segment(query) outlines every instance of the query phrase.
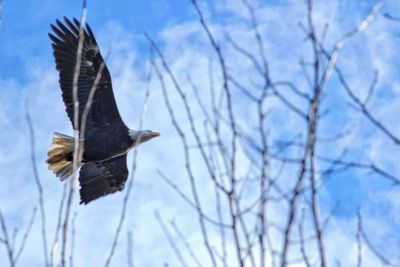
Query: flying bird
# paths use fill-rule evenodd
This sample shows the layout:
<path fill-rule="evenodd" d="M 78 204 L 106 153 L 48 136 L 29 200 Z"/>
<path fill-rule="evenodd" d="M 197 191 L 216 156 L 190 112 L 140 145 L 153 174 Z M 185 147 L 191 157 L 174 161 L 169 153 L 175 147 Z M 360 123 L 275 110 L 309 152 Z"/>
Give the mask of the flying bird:
<path fill-rule="evenodd" d="M 79 174 L 80 194 L 81 203 L 86 204 L 98 198 L 123 189 L 128 176 L 127 161 L 127 153 L 132 148 L 161 134 L 150 130 L 137 130 L 129 129 L 122 120 L 115 101 L 110 74 L 105 64 L 91 28 L 87 23 L 84 32 L 84 38 L 81 56 L 81 64 L 78 81 L 79 119 L 78 125 L 74 124 L 73 82 L 78 48 L 80 22 L 76 19 L 70 20 L 64 17 L 64 24 L 57 19 L 55 24 L 50 26 L 53 32 L 48 34 L 51 40 L 57 70 L 59 74 L 59 81 L 67 114 L 72 123 L 73 129 L 81 130 L 82 117 L 91 89 L 98 73 L 102 67 L 102 72 L 94 95 L 92 104 L 87 117 L 82 160 L 79 164 L 80 168 Z M 50 147 L 47 160 L 48 168 L 52 171 L 63 181 L 73 174 L 74 137 L 55 132 Z"/>

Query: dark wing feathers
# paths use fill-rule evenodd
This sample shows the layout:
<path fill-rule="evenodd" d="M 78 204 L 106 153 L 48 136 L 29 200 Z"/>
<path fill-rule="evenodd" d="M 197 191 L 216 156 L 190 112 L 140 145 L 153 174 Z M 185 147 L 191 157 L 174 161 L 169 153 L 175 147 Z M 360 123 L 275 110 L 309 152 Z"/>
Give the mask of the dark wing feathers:
<path fill-rule="evenodd" d="M 80 22 L 75 18 L 71 21 L 64 17 L 64 24 L 58 20 L 51 27 L 53 33 L 48 33 L 51 40 L 57 69 L 59 72 L 59 81 L 62 91 L 63 100 L 65 104 L 67 113 L 73 125 L 74 129 L 79 129 L 80 125 L 74 125 L 73 83 L 79 40 L 79 32 Z M 79 177 L 80 187 L 81 203 L 86 204 L 100 197 L 123 189 L 128 173 L 126 162 L 126 154 L 104 161 L 85 163 L 81 168 Z M 104 66 L 94 97 L 92 106 L 87 119 L 87 126 L 86 131 L 90 132 L 92 128 L 99 128 L 103 130 L 110 127 L 118 128 L 117 125 L 124 125 L 118 111 L 113 93 L 110 74 L 106 66 Z M 78 80 L 79 124 L 89 95 L 101 65 L 105 64 L 92 31 L 86 23 L 84 33 L 84 39 L 81 60 L 81 65 Z"/>
<path fill-rule="evenodd" d="M 62 91 L 63 100 L 65 104 L 67 113 L 75 129 L 79 128 L 74 125 L 73 82 L 79 39 L 79 30 L 80 24 L 78 20 L 74 18 L 73 22 L 64 17 L 64 24 L 57 19 L 55 25 L 50 25 L 53 32 L 48 34 L 52 42 L 52 46 L 56 64 L 56 67 L 59 72 L 59 80 Z M 84 39 L 81 60 L 82 58 L 78 82 L 79 114 L 79 122 L 80 122 L 89 94 L 101 65 L 104 61 L 100 53 L 100 50 L 90 27 L 86 24 L 84 32 Z M 106 65 L 105 65 L 95 94 L 91 110 L 88 116 L 87 128 L 94 124 L 99 126 L 117 123 L 123 123 L 117 108 L 112 88 L 111 77 Z"/>
<path fill-rule="evenodd" d="M 105 161 L 85 163 L 81 168 L 79 177 L 79 181 L 81 186 L 80 193 L 81 199 L 81 203 L 87 204 L 87 203 L 98 198 L 117 191 L 121 191 L 124 187 L 128 174 L 126 159 L 126 154 Z"/>

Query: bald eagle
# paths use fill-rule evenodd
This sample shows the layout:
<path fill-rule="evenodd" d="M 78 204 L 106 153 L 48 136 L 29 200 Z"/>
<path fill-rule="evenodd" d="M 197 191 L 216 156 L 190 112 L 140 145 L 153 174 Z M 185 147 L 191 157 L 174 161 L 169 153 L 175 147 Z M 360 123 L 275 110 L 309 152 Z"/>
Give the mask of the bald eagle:
<path fill-rule="evenodd" d="M 79 178 L 81 203 L 86 204 L 98 198 L 123 189 L 128 176 L 127 161 L 127 154 L 130 149 L 137 145 L 160 135 L 159 133 L 148 130 L 137 131 L 128 128 L 122 120 L 117 107 L 113 92 L 110 74 L 105 64 L 95 92 L 92 105 L 87 116 L 86 130 L 84 137 L 84 151 L 80 165 Z M 64 17 L 64 24 L 58 20 L 50 26 L 53 32 L 48 34 L 52 42 L 53 54 L 55 58 L 56 68 L 59 73 L 59 81 L 67 114 L 75 130 L 79 130 L 82 117 L 89 94 L 101 65 L 104 64 L 99 48 L 92 31 L 87 24 L 84 30 L 84 38 L 78 84 L 79 114 L 79 125 L 74 125 L 73 80 L 76 62 L 80 22 L 75 18 L 71 21 Z M 74 138 L 66 135 L 55 132 L 52 141 L 46 162 L 51 170 L 63 181 L 73 174 L 73 166 Z"/>

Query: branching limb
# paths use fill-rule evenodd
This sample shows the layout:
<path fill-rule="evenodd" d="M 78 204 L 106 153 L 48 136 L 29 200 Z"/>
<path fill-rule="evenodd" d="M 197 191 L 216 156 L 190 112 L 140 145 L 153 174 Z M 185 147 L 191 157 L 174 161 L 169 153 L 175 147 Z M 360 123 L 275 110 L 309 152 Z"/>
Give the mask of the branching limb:
<path fill-rule="evenodd" d="M 393 21 L 396 22 L 400 23 L 400 18 L 399 16 L 395 16 L 389 13 L 385 13 L 382 15 L 388 19 Z"/>
<path fill-rule="evenodd" d="M 202 265 L 197 257 L 194 252 L 192 248 L 185 237 L 184 236 L 179 229 L 176 224 L 175 221 L 171 221 L 171 224 L 175 232 L 184 244 L 189 254 L 198 267 L 202 267 Z"/>
<path fill-rule="evenodd" d="M 335 71 L 338 76 L 340 82 L 350 97 L 354 102 L 357 106 L 362 114 L 375 126 L 386 136 L 393 141 L 396 145 L 400 145 L 400 137 L 397 136 L 390 130 L 379 120 L 370 112 L 366 105 L 366 102 L 361 101 L 361 99 L 356 96 L 346 81 L 344 77 L 344 76 L 339 68 L 335 67 Z M 371 87 L 373 87 L 372 84 Z"/>
<path fill-rule="evenodd" d="M 75 227 L 77 214 L 75 211 L 73 218 L 71 222 L 71 237 L 70 250 L 70 254 L 69 259 L 70 267 L 73 267 L 74 263 L 74 259 L 75 241 Z"/>
<path fill-rule="evenodd" d="M 20 244 L 18 250 L 15 249 L 16 245 L 15 243 L 16 239 L 16 235 L 19 229 L 15 228 L 13 233 L 12 238 L 10 238 L 6 223 L 1 210 L 0 211 L 0 226 L 1 232 L 3 236 L 0 240 L 0 243 L 4 244 L 9 261 L 10 267 L 15 267 L 17 263 L 25 248 L 26 242 L 29 236 L 36 217 L 37 208 L 35 207 L 33 211 L 24 233 Z"/>
<path fill-rule="evenodd" d="M 154 61 L 152 63 L 161 86 L 164 98 L 164 102 L 166 106 L 171 119 L 172 123 L 180 138 L 184 149 L 185 164 L 185 168 L 189 177 L 192 193 L 194 199 L 195 205 L 199 218 L 199 222 L 201 229 L 202 236 L 209 256 L 211 260 L 213 266 L 216 267 L 217 265 L 214 253 L 211 248 L 203 216 L 204 213 L 201 206 L 197 188 L 195 182 L 194 175 L 190 163 L 190 159 L 189 148 L 186 135 L 180 126 L 176 119 L 174 110 L 171 105 L 169 100 L 169 96 L 166 87 L 164 79 L 158 67 Z M 147 36 L 148 40 L 149 40 L 153 47 L 162 59 L 162 55 L 153 41 Z M 208 169 L 213 178 L 211 180 L 216 181 L 215 173 L 212 170 L 210 165 L 208 165 Z M 173 76 L 170 77 L 174 82 L 176 88 L 180 88 Z M 164 59 L 163 62 L 165 69 L 169 70 L 168 66 Z M 220 190 L 225 190 L 223 186 L 219 186 Z M 203 158 L 206 158 L 205 152 L 204 150 Z M 218 181 L 214 184 L 218 185 Z"/>
<path fill-rule="evenodd" d="M 333 51 L 329 55 L 327 66 L 324 72 L 320 81 L 319 86 L 322 88 L 328 80 L 335 66 L 337 58 L 340 52 L 343 47 L 351 38 L 360 33 L 364 31 L 375 17 L 378 12 L 379 12 L 383 5 L 383 1 L 380 1 L 372 8 L 367 17 L 352 30 L 347 33 L 337 42 Z"/>
<path fill-rule="evenodd" d="M 114 254 L 117 246 L 120 233 L 122 229 L 123 224 L 125 220 L 128 203 L 131 191 L 132 191 L 135 175 L 137 167 L 137 159 L 138 151 L 139 150 L 135 149 L 137 144 L 140 144 L 141 136 L 139 136 L 135 144 L 132 164 L 132 168 L 130 174 L 129 181 L 123 201 L 121 213 L 119 221 L 116 230 L 111 248 L 105 263 L 105 267 L 108 267 L 110 264 Z M 140 131 L 143 126 L 144 120 L 147 113 L 149 96 L 150 96 L 150 90 L 149 86 L 152 76 L 152 71 L 154 67 L 150 66 L 149 73 L 147 77 L 145 96 L 142 107 L 141 112 L 139 116 L 139 123 L 138 127 Z"/>
<path fill-rule="evenodd" d="M 155 215 L 155 216 L 166 237 L 177 258 L 180 263 L 182 267 L 188 267 L 188 266 L 182 255 L 181 251 L 180 251 L 172 237 L 169 231 L 158 212 L 156 210 Z"/>
<path fill-rule="evenodd" d="M 134 267 L 133 254 L 133 240 L 132 231 L 128 231 L 127 234 L 127 266 L 130 267 Z"/>
<path fill-rule="evenodd" d="M 15 258 L 14 260 L 16 264 L 18 260 L 25 248 L 25 246 L 27 239 L 28 238 L 32 227 L 36 216 L 37 209 L 36 206 L 33 210 L 30 221 L 29 222 L 26 230 L 24 234 L 19 248 L 15 256 Z"/>
<path fill-rule="evenodd" d="M 385 265 L 395 267 L 399 267 L 400 265 L 400 264 L 396 264 L 391 261 L 378 250 L 370 241 L 363 227 L 363 223 L 362 219 L 361 212 L 358 212 L 358 224 L 359 229 L 362 239 L 365 243 L 367 248 Z"/>
<path fill-rule="evenodd" d="M 361 267 L 362 265 L 362 244 L 361 240 L 362 230 L 362 221 L 360 209 L 359 207 L 357 210 L 357 231 L 356 235 L 357 245 L 357 267 Z"/>
<path fill-rule="evenodd" d="M 238 260 L 239 266 L 243 267 L 244 265 L 241 249 L 240 239 L 237 226 L 237 217 L 236 192 L 236 167 L 237 145 L 237 138 L 238 136 L 236 128 L 236 122 L 235 117 L 233 111 L 233 102 L 231 93 L 228 81 L 228 72 L 226 66 L 225 60 L 222 54 L 221 48 L 217 43 L 208 26 L 204 19 L 203 13 L 199 7 L 196 0 L 192 0 L 192 3 L 198 15 L 201 24 L 206 33 L 212 47 L 217 55 L 222 75 L 222 84 L 226 97 L 227 106 L 230 125 L 230 131 L 232 132 L 231 149 L 230 167 L 229 169 L 230 173 L 229 175 L 231 186 L 228 192 L 229 206 L 232 224 L 232 230 L 234 237 L 237 258 Z"/>
<path fill-rule="evenodd" d="M 41 220 L 41 229 L 43 248 L 44 256 L 44 260 L 45 266 L 49 266 L 48 253 L 47 235 L 46 230 L 46 216 L 44 204 L 44 199 L 43 188 L 40 179 L 37 167 L 36 157 L 36 153 L 35 134 L 30 115 L 28 108 L 27 100 L 25 103 L 25 114 L 29 129 L 31 146 L 31 160 L 35 181 L 38 191 L 39 195 L 38 197 L 39 205 Z"/>
<path fill-rule="evenodd" d="M 77 55 L 75 63 L 75 69 L 73 77 L 73 86 L 72 91 L 74 107 L 74 116 L 73 120 L 74 128 L 74 137 L 73 168 L 73 173 L 70 179 L 69 184 L 69 188 L 65 212 L 64 221 L 62 227 L 62 234 L 61 257 L 61 267 L 66 267 L 66 254 L 67 246 L 68 228 L 70 221 L 70 215 L 73 198 L 75 191 L 75 182 L 77 177 L 77 173 L 81 160 L 79 159 L 79 155 L 83 155 L 83 150 L 80 154 L 80 149 L 84 150 L 82 145 L 81 147 L 81 138 L 83 139 L 84 135 L 80 132 L 79 125 L 79 109 L 78 86 L 79 75 L 81 66 L 83 46 L 84 40 L 84 27 L 86 20 L 87 8 L 86 4 L 86 0 L 83 0 L 83 3 L 81 17 L 79 28 L 79 40 L 77 50 Z"/>
<path fill-rule="evenodd" d="M 56 249 L 58 245 L 59 235 L 61 230 L 62 224 L 62 215 L 64 210 L 64 206 L 66 201 L 67 187 L 67 183 L 65 183 L 63 187 L 63 191 L 59 204 L 57 220 L 57 224 L 56 226 L 54 239 L 51 248 L 50 253 L 50 257 L 49 266 L 52 267 L 53 267 L 54 263 L 54 255 L 56 251 Z"/>
<path fill-rule="evenodd" d="M 300 238 L 300 249 L 303 260 L 307 267 L 311 267 L 308 256 L 306 252 L 306 248 L 304 236 L 304 220 L 305 210 L 303 209 L 302 211 L 301 218 L 300 222 L 298 226 L 298 230 Z"/>
<path fill-rule="evenodd" d="M 6 249 L 7 254 L 10 266 L 11 267 L 15 267 L 14 252 L 12 248 L 11 240 L 10 240 L 8 232 L 6 223 L 1 211 L 0 209 L 0 225 L 3 236 L 2 240 Z"/>

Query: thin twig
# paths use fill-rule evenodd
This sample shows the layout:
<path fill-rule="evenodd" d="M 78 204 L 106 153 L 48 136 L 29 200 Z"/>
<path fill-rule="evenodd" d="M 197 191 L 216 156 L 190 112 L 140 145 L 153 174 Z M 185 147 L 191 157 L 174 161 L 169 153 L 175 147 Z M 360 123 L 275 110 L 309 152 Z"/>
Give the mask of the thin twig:
<path fill-rule="evenodd" d="M 181 252 L 177 246 L 171 235 L 169 231 L 158 212 L 156 211 L 154 212 L 155 216 L 166 237 L 178 260 L 183 267 L 188 267 L 188 266 L 183 257 Z"/>
<path fill-rule="evenodd" d="M 231 153 L 229 174 L 231 185 L 231 187 L 228 193 L 230 215 L 231 215 L 232 226 L 232 230 L 234 237 L 237 259 L 240 267 L 244 267 L 244 262 L 242 257 L 240 240 L 237 227 L 237 216 L 236 211 L 237 207 L 235 202 L 236 200 L 236 167 L 237 145 L 237 135 L 238 137 L 236 126 L 234 113 L 233 112 L 232 97 L 228 81 L 228 74 L 224 57 L 223 57 L 220 46 L 217 43 L 206 22 L 205 22 L 203 14 L 196 0 L 191 0 L 192 3 L 198 15 L 201 24 L 206 33 L 212 47 L 217 55 L 222 75 L 222 84 L 226 98 L 230 128 L 232 132 L 231 147 L 232 152 Z"/>
<path fill-rule="evenodd" d="M 396 267 L 400 267 L 400 264 L 397 264 L 393 263 L 382 254 L 370 241 L 363 227 L 362 220 L 361 212 L 359 212 L 358 221 L 359 219 L 359 227 L 361 232 L 361 236 L 365 243 L 368 249 L 384 264 L 388 266 Z"/>
<path fill-rule="evenodd" d="M 67 188 L 67 183 L 65 183 L 63 187 L 63 192 L 60 199 L 58 211 L 57 222 L 54 239 L 51 247 L 50 254 L 50 259 L 49 266 L 52 267 L 53 267 L 54 261 L 54 256 L 58 243 L 59 235 L 61 230 L 62 222 L 62 215 L 66 198 Z"/>
<path fill-rule="evenodd" d="M 175 114 L 170 102 L 164 79 L 158 67 L 154 61 L 152 63 L 156 72 L 159 82 L 160 82 L 164 98 L 164 102 L 166 106 L 170 116 L 172 123 L 180 138 L 182 142 L 184 148 L 185 166 L 186 171 L 189 177 L 190 185 L 196 208 L 198 215 L 199 222 L 203 239 L 205 245 L 213 266 L 216 267 L 217 265 L 214 253 L 211 248 L 204 220 L 203 212 L 195 182 L 194 174 L 191 167 L 190 162 L 190 157 L 188 145 L 187 138 L 184 132 L 181 128 L 176 119 Z M 219 184 L 216 180 L 215 174 L 211 168 L 211 166 L 206 158 L 205 152 L 202 148 L 203 159 L 208 163 L 207 168 L 213 180 L 217 186 Z M 173 76 L 166 63 L 164 59 L 162 61 L 165 68 L 174 82 L 176 88 L 180 88 Z M 146 36 L 154 48 L 158 53 L 161 58 L 163 59 L 162 55 L 155 44 L 148 35 Z M 220 189 L 224 191 L 224 187 L 219 185 Z M 187 103 L 185 100 L 184 102 L 187 108 Z M 198 142 L 201 144 L 200 140 L 197 139 Z M 192 128 L 193 132 L 196 130 Z"/>
<path fill-rule="evenodd" d="M 128 231 L 127 234 L 127 263 L 128 267 L 134 267 L 133 254 L 133 240 L 132 231 Z"/>
<path fill-rule="evenodd" d="M 135 175 L 137 167 L 137 159 L 138 151 L 136 147 L 139 143 L 140 145 L 141 135 L 139 135 L 138 139 L 135 143 L 133 159 L 132 164 L 132 168 L 130 174 L 129 181 L 124 198 L 120 218 L 116 230 L 111 248 L 105 263 L 105 267 L 109 266 L 115 252 L 119 237 L 126 215 L 126 211 L 128 204 L 129 197 L 132 190 Z M 138 127 L 140 131 L 143 125 L 146 114 L 147 114 L 148 102 L 150 94 L 150 89 L 149 85 L 152 77 L 152 65 L 150 65 L 149 72 L 147 78 L 145 96 L 142 107 L 141 112 L 139 116 L 139 125 Z"/>
<path fill-rule="evenodd" d="M 75 68 L 73 78 L 73 86 L 72 91 L 74 107 L 73 127 L 74 129 L 74 140 L 73 163 L 72 162 L 73 169 L 73 173 L 70 179 L 69 184 L 69 189 L 67 198 L 67 202 L 65 212 L 64 221 L 62 227 L 62 234 L 61 257 L 61 267 L 66 267 L 66 254 L 67 246 L 68 228 L 70 220 L 70 215 L 73 198 L 75 191 L 75 183 L 77 176 L 77 172 L 81 161 L 78 157 L 84 153 L 80 154 L 80 149 L 83 150 L 83 146 L 81 147 L 80 137 L 84 137 L 80 131 L 79 126 L 79 109 L 78 84 L 81 65 L 84 39 L 84 27 L 86 19 L 87 11 L 86 0 L 82 0 L 82 10 L 80 23 L 79 28 L 79 40 L 77 49 L 76 56 Z"/>
<path fill-rule="evenodd" d="M 0 211 L 0 225 L 3 235 L 4 244 L 6 249 L 10 267 L 15 267 L 14 253 L 11 245 L 5 220 L 2 214 L 1 209 Z"/>
<path fill-rule="evenodd" d="M 398 137 L 373 115 L 362 101 L 356 96 L 347 83 L 344 77 L 344 76 L 339 68 L 335 68 L 335 71 L 338 77 L 340 82 L 350 97 L 356 104 L 360 109 L 360 110 L 373 125 L 374 125 L 383 133 L 397 145 L 400 145 L 400 138 Z"/>
<path fill-rule="evenodd" d="M 400 23 L 400 17 L 392 15 L 388 13 L 384 13 L 383 16 L 388 19 L 396 22 Z"/>
<path fill-rule="evenodd" d="M 214 219 L 208 216 L 201 211 L 199 211 L 197 205 L 183 192 L 182 191 L 177 185 L 178 184 L 173 183 L 172 180 L 167 177 L 162 171 L 158 170 L 156 171 L 159 175 L 167 184 L 168 185 L 186 202 L 194 209 L 195 209 L 204 220 L 218 227 L 226 228 L 230 228 L 232 226 L 230 225 L 221 223 Z"/>
<path fill-rule="evenodd" d="M 75 211 L 73 218 L 71 222 L 71 229 L 72 229 L 71 233 L 71 237 L 70 254 L 69 259 L 70 267 L 73 267 L 74 263 L 74 258 L 75 240 L 75 227 L 77 214 Z"/>
<path fill-rule="evenodd" d="M 178 236 L 182 241 L 184 243 L 185 247 L 189 253 L 189 254 L 198 267 L 202 267 L 202 265 L 199 260 L 196 256 L 187 240 L 184 236 L 180 231 L 175 222 L 176 221 L 171 221 L 171 224 L 173 228 Z"/>
<path fill-rule="evenodd" d="M 311 267 L 311 265 L 309 261 L 308 256 L 306 252 L 306 249 L 304 235 L 304 223 L 305 211 L 304 209 L 302 210 L 301 219 L 298 228 L 300 239 L 300 250 L 304 261 L 307 267 Z"/>
<path fill-rule="evenodd" d="M 25 101 L 25 114 L 29 129 L 31 146 L 31 160 L 34 176 L 35 181 L 38 191 L 38 196 L 39 206 L 41 218 L 41 230 L 43 247 L 44 259 L 45 266 L 49 266 L 48 255 L 47 233 L 46 232 L 46 217 L 44 205 L 44 199 L 43 188 L 40 179 L 37 167 L 36 158 L 36 153 L 35 134 L 28 107 L 28 103 L 29 102 Z"/>
<path fill-rule="evenodd" d="M 362 244 L 361 239 L 362 225 L 362 221 L 360 209 L 359 207 L 357 210 L 357 231 L 356 235 L 357 245 L 357 267 L 361 267 L 362 265 Z"/>
<path fill-rule="evenodd" d="M 336 44 L 334 50 L 330 54 L 326 69 L 325 70 L 321 79 L 319 86 L 322 88 L 327 81 L 332 71 L 335 66 L 338 55 L 341 50 L 346 43 L 353 37 L 359 33 L 363 32 L 374 18 L 377 13 L 379 12 L 383 5 L 383 1 L 379 1 L 373 7 L 366 18 L 358 24 L 358 26 L 344 35 L 342 37 Z"/>
<path fill-rule="evenodd" d="M 24 250 L 27 239 L 29 237 L 31 229 L 33 225 L 35 218 L 37 210 L 36 206 L 33 210 L 30 221 L 29 222 L 26 230 L 23 236 L 22 241 L 14 259 L 14 260 L 16 264 L 23 251 Z"/>

